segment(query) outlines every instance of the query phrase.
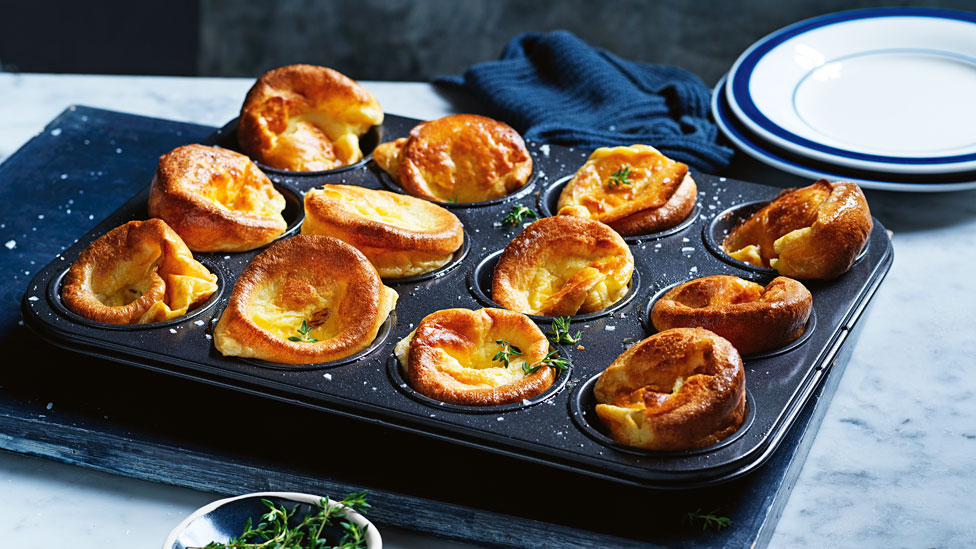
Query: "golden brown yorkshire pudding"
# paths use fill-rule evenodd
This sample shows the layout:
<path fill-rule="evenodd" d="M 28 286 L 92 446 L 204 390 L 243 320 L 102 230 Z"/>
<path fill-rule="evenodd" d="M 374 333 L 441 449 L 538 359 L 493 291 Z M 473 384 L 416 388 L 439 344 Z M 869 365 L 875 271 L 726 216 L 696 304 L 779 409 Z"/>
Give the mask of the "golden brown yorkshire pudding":
<path fill-rule="evenodd" d="M 192 251 L 246 251 L 265 245 L 283 233 L 288 227 L 280 212 L 285 208 L 285 199 L 274 187 L 272 183 L 247 156 L 225 149 L 194 144 L 177 148 L 161 157 L 151 185 L 148 207 L 149 214 L 164 220 L 179 234 Z"/>
<path fill-rule="evenodd" d="M 384 118 L 380 105 L 370 93 L 356 82 L 336 71 L 325 67 L 309 65 L 289 65 L 264 73 L 250 89 L 241 110 L 238 128 L 238 140 L 243 152 L 255 160 L 273 168 L 295 171 L 314 171 L 334 169 L 357 162 L 363 157 L 359 144 L 359 137 L 367 132 L 372 126 L 381 124 Z"/>
<path fill-rule="evenodd" d="M 321 188 L 309 191 L 305 196 L 306 217 L 302 227 L 302 233 L 332 236 L 350 244 L 362 252 L 373 264 L 381 276 L 393 278 L 413 276 L 434 270 L 448 263 L 457 249 L 461 247 L 464 237 L 463 228 L 457 217 L 447 210 L 430 202 L 401 194 L 345 185 L 325 185 Z"/>
<path fill-rule="evenodd" d="M 714 275 L 688 281 L 668 291 L 654 304 L 651 314 L 653 325 L 660 331 L 681 327 L 699 327 L 707 329 L 725 338 L 742 354 L 757 353 L 781 347 L 797 339 L 803 334 L 812 309 L 812 295 L 800 282 L 784 277 L 777 277 L 765 286 L 730 275 Z"/>
<path fill-rule="evenodd" d="M 256 256 L 238 278 L 229 302 L 214 331 L 215 347 L 224 355 L 256 358 L 279 363 L 304 364 L 334 361 L 350 356 L 368 347 L 395 306 L 397 295 L 395 291 L 383 285 L 376 270 L 359 251 L 338 239 L 323 236 L 298 235 L 276 243 Z"/>
<path fill-rule="evenodd" d="M 685 164 L 671 160 L 652 147 L 644 145 L 633 145 L 628 147 L 600 148 L 594 151 L 561 192 L 558 203 L 558 214 L 590 218 L 605 223 L 622 235 L 629 236 L 662 231 L 680 224 L 693 210 L 697 197 L 697 188 Z"/>
<path fill-rule="evenodd" d="M 486 117 L 468 114 L 458 114 L 419 124 L 412 129 L 408 137 L 379 145 L 374 152 L 373 159 L 385 171 L 409 194 L 432 201 L 463 203 L 485 201 L 505 196 L 527 183 L 532 173 L 532 160 L 520 135 L 508 125 Z"/>
<path fill-rule="evenodd" d="M 80 254 L 64 278 L 61 291 L 62 301 L 68 309 L 87 319 L 112 324 L 142 324 L 162 321 L 185 315 L 189 309 L 206 301 L 217 289 L 217 277 L 193 258 L 192 253 L 176 233 L 163 221 L 155 218 L 144 221 L 132 221 L 111 230 L 96 240 Z"/>
<path fill-rule="evenodd" d="M 699 328 L 675 328 L 654 335 L 635 344 L 618 357 L 600 376 L 594 387 L 597 415 L 608 428 L 614 440 L 624 445 L 653 450 L 680 450 L 697 448 L 716 443 L 733 434 L 742 424 L 745 417 L 745 376 L 741 359 L 735 348 L 725 339 L 707 330 Z"/>
<path fill-rule="evenodd" d="M 413 332 L 396 345 L 395 352 L 405 376 L 412 387 L 421 394 L 440 401 L 462 405 L 492 406 L 517 402 L 540 394 L 551 386 L 555 378 L 554 369 L 546 364 L 532 371 L 532 366 L 546 358 L 549 346 L 546 337 L 530 319 L 519 313 L 501 309 L 488 308 L 479 310 L 449 309 L 435 312 L 425 317 Z M 522 354 L 508 354 L 509 365 L 495 358 L 499 352 L 514 350 Z"/>
<path fill-rule="evenodd" d="M 733 258 L 758 266 L 773 268 L 783 275 L 801 279 L 834 278 L 846 272 L 866 243 L 873 226 L 872 219 L 865 196 L 858 186 L 849 182 L 832 183 L 822 179 L 807 187 L 784 191 L 774 200 L 732 231 L 723 242 L 723 248 Z"/>
<path fill-rule="evenodd" d="M 494 270 L 491 299 L 506 308 L 528 314 L 563 316 L 587 313 L 606 308 L 620 300 L 627 293 L 634 267 L 634 259 L 622 237 L 605 224 L 583 218 L 567 216 L 555 216 L 541 219 L 533 223 L 507 245 L 500 257 Z"/>

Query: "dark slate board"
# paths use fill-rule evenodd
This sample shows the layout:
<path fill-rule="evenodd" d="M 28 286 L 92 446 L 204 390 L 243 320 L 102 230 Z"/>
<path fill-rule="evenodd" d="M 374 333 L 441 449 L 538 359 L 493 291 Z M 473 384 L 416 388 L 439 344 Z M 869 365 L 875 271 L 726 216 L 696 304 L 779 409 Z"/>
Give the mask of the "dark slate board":
<path fill-rule="evenodd" d="M 213 128 L 80 107 L 68 109 L 0 167 L 0 241 L 16 240 L 16 247 L 0 249 L 0 300 L 0 350 L 5 358 L 0 369 L 0 448 L 133 477 L 225 494 L 264 490 L 292 490 L 340 496 L 350 491 L 369 488 L 373 522 L 494 546 L 634 546 L 739 547 L 765 543 L 772 533 L 850 355 L 858 330 L 849 334 L 821 386 L 778 451 L 758 472 L 735 482 L 696 490 L 662 492 L 613 484 L 535 464 L 328 415 L 308 409 L 64 351 L 42 342 L 19 324 L 19 304 L 32 271 L 47 262 L 150 181 L 158 156 L 181 144 L 203 140 Z M 720 533 L 683 524 L 685 514 L 700 508 L 729 516 L 734 525 Z"/>

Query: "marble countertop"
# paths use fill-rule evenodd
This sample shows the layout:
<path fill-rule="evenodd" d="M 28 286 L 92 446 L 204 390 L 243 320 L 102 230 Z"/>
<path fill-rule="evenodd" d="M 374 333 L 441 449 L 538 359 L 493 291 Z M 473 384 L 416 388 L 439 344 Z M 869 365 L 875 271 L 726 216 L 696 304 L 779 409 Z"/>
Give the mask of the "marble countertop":
<path fill-rule="evenodd" d="M 975 502 L 964 486 L 976 486 L 976 332 L 966 320 L 976 304 L 976 277 L 967 271 L 976 266 L 976 191 L 935 194 L 867 193 L 873 214 L 894 233 L 895 260 L 891 271 L 874 298 L 862 334 L 772 540 L 772 547 L 820 546 L 831 547 L 962 547 L 976 544 Z M 28 548 L 62 546 L 66 530 L 74 532 L 72 547 L 157 548 L 168 530 L 193 510 L 217 497 L 211 494 L 120 477 L 30 457 L 0 453 L 0 528 L 7 546 Z M 219 126 L 235 116 L 250 79 L 36 75 L 0 74 L 0 162 L 69 105 L 80 104 L 163 118 Z M 420 118 L 432 118 L 473 107 L 439 95 L 428 84 L 365 82 L 387 112 Z M 810 184 L 739 156 L 734 167 L 739 178 L 786 186 Z M 387 547 L 460 547 L 413 533 L 383 528 Z M 8 240 L 0 228 L 0 241 Z"/>

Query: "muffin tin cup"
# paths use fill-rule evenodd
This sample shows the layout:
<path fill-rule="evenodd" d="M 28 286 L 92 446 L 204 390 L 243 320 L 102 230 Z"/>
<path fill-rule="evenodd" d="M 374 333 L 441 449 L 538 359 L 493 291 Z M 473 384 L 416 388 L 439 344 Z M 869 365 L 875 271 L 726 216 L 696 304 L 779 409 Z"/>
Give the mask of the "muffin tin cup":
<path fill-rule="evenodd" d="M 58 287 L 65 271 L 91 241 L 128 220 L 146 218 L 147 186 L 34 276 L 22 301 L 24 324 L 52 343 L 128 364 L 307 407 L 495 453 L 501 453 L 577 473 L 644 488 L 687 489 L 729 481 L 756 469 L 776 448 L 819 382 L 824 378 L 845 337 L 891 265 L 891 244 L 883 227 L 877 221 L 864 257 L 846 274 L 825 284 L 813 284 L 815 326 L 812 322 L 802 343 L 779 354 L 745 357 L 750 422 L 735 435 L 711 447 L 678 453 L 647 452 L 615 448 L 584 416 L 592 412 L 580 403 L 579 388 L 610 365 L 628 346 L 652 333 L 645 325 L 649 306 L 660 287 L 687 280 L 694 273 L 731 273 L 754 279 L 767 279 L 773 274 L 737 268 L 704 246 L 690 245 L 687 231 L 706 231 L 712 224 L 703 215 L 691 216 L 689 228 L 674 235 L 641 235 L 637 240 L 654 240 L 653 244 L 630 242 L 636 264 L 633 279 L 625 297 L 603 311 L 570 317 L 572 332 L 583 331 L 580 345 L 565 345 L 574 365 L 545 393 L 521 403 L 480 409 L 428 401 L 405 385 L 393 358 L 394 346 L 431 312 L 457 307 L 471 309 L 497 305 L 490 298 L 493 269 L 502 249 L 521 229 L 501 224 L 516 199 L 520 201 L 549 181 L 563 182 L 584 162 L 590 151 L 528 143 L 535 164 L 532 184 L 491 204 L 447 204 L 465 227 L 465 243 L 450 265 L 423 276 L 385 280 L 400 296 L 394 313 L 368 350 L 332 363 L 293 366 L 221 355 L 214 347 L 211 330 L 225 307 L 236 278 L 260 251 L 194 254 L 219 277 L 219 291 L 205 304 L 183 317 L 152 325 L 121 327 L 77 320 L 59 304 Z M 381 190 L 391 184 L 373 162 L 359 168 L 316 174 L 268 174 L 296 211 L 306 189 L 331 183 L 341 183 Z M 700 203 L 765 202 L 776 195 L 779 189 L 695 173 Z M 419 121 L 389 114 L 383 124 L 384 140 L 406 136 Z M 284 239 L 300 230 L 301 211 L 293 212 Z M 546 332 L 553 317 L 532 315 L 532 319 Z M 144 162 L 148 173 L 158 158 L 123 159 L 126 163 Z M 225 130 L 204 142 L 212 145 L 228 141 Z"/>
<path fill-rule="evenodd" d="M 701 214 L 702 207 L 696 196 L 696 202 L 691 212 L 679 223 L 669 228 L 654 232 L 635 235 L 623 236 L 624 240 L 630 245 L 639 244 L 645 241 L 655 240 L 674 235 L 683 231 L 695 223 Z M 556 215 L 559 196 L 573 176 L 571 175 L 561 178 L 540 192 L 537 198 L 537 205 L 542 216 L 549 217 Z"/>
<path fill-rule="evenodd" d="M 495 267 L 503 250 L 499 250 L 490 254 L 473 266 L 468 273 L 468 284 L 469 290 L 479 302 L 488 307 L 504 309 L 506 308 L 491 299 L 492 280 Z M 629 304 L 639 292 L 640 286 L 640 273 L 635 269 L 628 287 L 628 291 L 616 302 L 608 307 L 592 312 L 569 316 L 571 322 L 584 322 L 601 318 L 609 315 Z M 538 323 L 550 323 L 556 318 L 562 317 L 530 314 L 525 315 Z"/>
<path fill-rule="evenodd" d="M 746 404 L 745 416 L 741 425 L 734 433 L 718 442 L 707 446 L 682 450 L 651 450 L 634 447 L 618 442 L 611 437 L 609 431 L 599 418 L 595 410 L 597 402 L 592 390 L 600 377 L 598 373 L 580 384 L 574 389 L 570 398 L 571 414 L 576 425 L 587 435 L 603 445 L 618 451 L 635 455 L 659 458 L 679 458 L 710 453 L 732 444 L 747 433 L 754 423 L 756 416 L 756 404 L 751 392 L 746 388 L 745 392 Z"/>
<path fill-rule="evenodd" d="M 271 167 L 252 158 L 252 160 L 264 173 L 297 178 L 329 176 L 360 168 L 372 162 L 372 153 L 382 140 L 382 126 L 372 126 L 366 133 L 359 137 L 359 145 L 363 155 L 362 159 L 354 163 L 329 170 L 303 171 L 295 171 Z M 238 124 L 238 119 L 234 119 L 218 130 L 212 140 L 212 144 L 244 154 L 240 147 L 237 136 Z"/>
<path fill-rule="evenodd" d="M 809 340 L 815 331 L 817 324 L 816 308 L 812 308 L 803 333 L 800 337 L 782 346 L 757 353 L 745 354 L 740 355 L 744 362 L 753 361 L 776 356 L 786 353 L 798 348 Z M 668 292 L 678 286 L 694 279 L 694 278 L 672 284 L 658 291 L 645 302 L 641 312 L 641 320 L 649 337 L 659 332 L 653 324 L 651 317 L 654 304 Z M 762 277 L 758 279 L 747 278 L 752 281 L 764 285 L 768 284 L 773 278 Z"/>
<path fill-rule="evenodd" d="M 723 246 L 724 240 L 733 229 L 742 223 L 763 207 L 769 204 L 770 200 L 762 200 L 735 205 L 717 214 L 702 230 L 702 237 L 707 247 L 715 256 L 729 264 L 744 270 L 771 276 L 780 276 L 776 269 L 758 266 L 735 259 L 726 252 Z M 852 267 L 864 259 L 867 255 L 870 244 L 870 239 L 868 239 L 852 263 Z"/>
<path fill-rule="evenodd" d="M 211 296 L 203 303 L 189 310 L 183 315 L 164 321 L 140 324 L 111 324 L 89 319 L 74 312 L 67 308 L 61 298 L 61 292 L 63 280 L 69 269 L 65 269 L 49 281 L 47 288 L 47 299 L 51 306 L 62 316 L 76 323 L 100 330 L 125 331 L 145 331 L 166 328 L 195 319 L 212 309 L 223 296 L 226 285 L 226 276 L 221 265 L 210 259 L 197 257 L 197 261 L 204 265 L 209 271 L 217 276 L 217 288 Z M 24 297 L 29 300 L 29 296 Z"/>
<path fill-rule="evenodd" d="M 463 405 L 441 401 L 425 395 L 414 389 L 403 375 L 400 363 L 395 355 L 391 355 L 387 361 L 387 372 L 390 380 L 402 393 L 419 402 L 432 408 L 455 412 L 477 414 L 502 414 L 527 408 L 549 400 L 555 395 L 564 389 L 568 381 L 572 376 L 573 370 L 571 366 L 565 370 L 558 370 L 552 385 L 540 394 L 519 402 L 489 406 L 473 406 Z M 556 347 L 561 357 L 572 357 L 562 348 Z"/>

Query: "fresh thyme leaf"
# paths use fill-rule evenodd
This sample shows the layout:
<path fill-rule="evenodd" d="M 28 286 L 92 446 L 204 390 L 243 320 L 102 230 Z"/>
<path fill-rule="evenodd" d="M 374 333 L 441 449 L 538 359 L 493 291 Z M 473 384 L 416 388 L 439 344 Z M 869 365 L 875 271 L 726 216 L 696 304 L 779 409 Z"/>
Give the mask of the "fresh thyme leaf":
<path fill-rule="evenodd" d="M 458 203 L 459 201 L 459 193 L 455 193 L 457 194 L 452 198 L 450 198 L 449 197 L 448 202 L 453 203 Z"/>
<path fill-rule="evenodd" d="M 502 221 L 503 225 L 510 225 L 514 226 L 522 222 L 525 217 L 530 217 L 538 220 L 538 214 L 532 209 L 519 204 L 512 206 L 510 213 L 506 215 Z"/>
<path fill-rule="evenodd" d="M 308 335 L 312 328 L 307 325 L 307 321 L 303 319 L 301 326 L 297 331 L 301 336 L 289 336 L 287 339 L 294 342 L 308 342 L 313 343 L 319 341 L 313 337 Z"/>
<path fill-rule="evenodd" d="M 570 325 L 570 317 L 557 317 L 553 319 L 551 331 L 547 332 L 550 334 L 550 341 L 555 344 L 566 343 L 571 344 L 578 343 L 581 337 L 581 331 L 577 331 L 575 335 L 570 335 L 569 331 Z"/>
<path fill-rule="evenodd" d="M 629 178 L 632 172 L 631 166 L 624 164 L 611 174 L 607 182 L 608 188 L 612 190 L 622 185 L 631 185 L 632 183 Z"/>
<path fill-rule="evenodd" d="M 571 361 L 566 358 L 558 357 L 558 350 L 552 350 L 543 359 L 536 363 L 530 365 L 524 362 L 522 367 L 525 374 L 533 374 L 543 366 L 549 366 L 561 370 L 567 370 L 571 365 Z"/>
<path fill-rule="evenodd" d="M 251 518 L 246 521 L 242 534 L 225 543 L 212 542 L 203 547 L 191 548 L 187 549 L 236 549 L 240 548 L 269 549 L 275 548 L 284 549 L 366 549 L 366 528 L 346 519 L 344 509 L 340 507 L 330 507 L 329 498 L 323 498 L 313 505 L 311 511 L 303 516 L 300 521 L 295 517 L 300 506 L 296 505 L 290 509 L 283 505 L 279 506 L 266 499 L 260 500 L 268 509 L 257 526 L 253 526 Z M 370 507 L 366 500 L 366 492 L 351 493 L 339 503 L 353 509 L 360 511 Z M 335 519 L 339 519 L 338 526 L 343 530 L 343 534 L 337 545 L 325 538 L 325 530 Z"/>
<path fill-rule="evenodd" d="M 702 513 L 701 507 L 692 512 L 688 512 L 685 517 L 686 522 L 693 526 L 701 525 L 703 531 L 713 527 L 717 532 L 732 525 L 732 520 L 726 516 L 717 516 L 718 508 L 714 509 L 707 513 Z"/>
<path fill-rule="evenodd" d="M 492 360 L 502 362 L 505 368 L 509 368 L 511 357 L 523 356 L 520 349 L 509 342 L 504 340 L 496 340 L 496 344 L 501 345 L 502 349 L 494 355 Z"/>

